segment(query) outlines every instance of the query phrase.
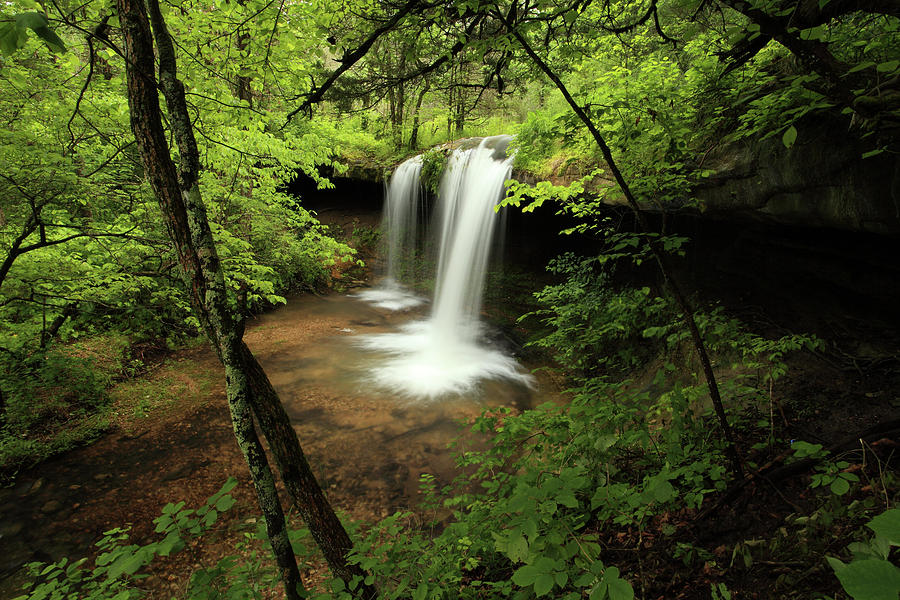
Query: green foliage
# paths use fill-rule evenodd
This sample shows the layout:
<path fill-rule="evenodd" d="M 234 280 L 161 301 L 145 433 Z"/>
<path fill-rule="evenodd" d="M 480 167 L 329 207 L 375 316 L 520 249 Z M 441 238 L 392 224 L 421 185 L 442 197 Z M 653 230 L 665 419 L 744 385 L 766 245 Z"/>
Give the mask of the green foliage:
<path fill-rule="evenodd" d="M 124 96 L 124 62 L 99 39 L 90 53 L 81 34 L 105 22 L 106 8 L 89 2 L 83 11 L 65 17 L 78 29 L 57 28 L 74 51 L 56 59 L 41 53 L 19 51 L 3 62 L 0 115 L 11 126 L 3 129 L 1 159 L 6 166 L 0 188 L 6 200 L 0 222 L 0 264 L 9 256 L 13 264 L 0 283 L 0 348 L 29 348 L 59 314 L 72 313 L 56 335 L 65 339 L 89 330 L 124 329 L 140 336 L 170 338 L 197 332 L 163 220 L 137 163 Z M 291 77 L 307 77 L 315 57 L 297 61 L 294 53 L 302 49 L 318 56 L 318 33 L 300 36 L 294 31 L 276 44 L 249 36 L 238 60 L 233 54 L 235 32 L 242 28 L 263 32 L 275 14 L 251 3 L 221 8 L 221 21 L 198 24 L 176 11 L 166 17 L 184 55 L 179 57 L 197 127 L 203 166 L 201 181 L 235 310 L 245 312 L 278 303 L 289 290 L 324 287 L 336 262 L 353 262 L 353 250 L 331 238 L 299 201 L 284 194 L 282 188 L 302 170 L 324 187 L 331 185 L 317 170 L 324 165 L 340 173 L 343 167 L 335 158 L 337 139 L 350 137 L 327 120 L 296 122 L 284 130 L 284 106 L 272 97 L 253 106 L 234 98 L 229 77 L 249 77 L 259 97 L 269 72 L 262 62 L 290 55 Z M 36 28 L 48 22 L 30 0 L 9 6 L 10 11 L 20 7 L 19 18 L 1 21 L 5 25 Z M 312 28 L 321 15 L 305 6 L 292 9 Z M 199 64 L 186 49 L 193 46 L 209 51 Z"/>
<path fill-rule="evenodd" d="M 854 600 L 881 600 L 896 599 L 900 593 L 900 569 L 890 559 L 892 549 L 900 545 L 900 509 L 890 509 L 873 518 L 865 525 L 876 535 L 867 542 L 859 542 L 849 545 L 854 558 L 847 564 L 834 557 L 827 558 L 829 564 L 833 569 L 843 588 Z"/>
<path fill-rule="evenodd" d="M 350 244 L 359 251 L 361 250 L 372 251 L 378 247 L 382 236 L 382 232 L 379 228 L 360 224 L 355 222 L 350 235 Z"/>
<path fill-rule="evenodd" d="M 70 563 L 68 558 L 49 564 L 35 562 L 28 565 L 31 580 L 22 587 L 27 593 L 14 600 L 51 600 L 74 597 L 95 600 L 131 600 L 139 598 L 144 594 L 135 586 L 146 576 L 139 572 L 157 557 L 166 557 L 179 552 L 185 547 L 185 539 L 202 535 L 214 525 L 220 512 L 229 510 L 236 502 L 229 493 L 237 484 L 237 480 L 231 478 L 198 509 L 186 509 L 183 502 L 165 505 L 161 516 L 154 520 L 157 532 L 162 538 L 144 545 L 128 544 L 128 528 L 117 527 L 105 532 L 97 544 L 98 552 L 91 569 L 88 565 L 88 559 L 84 558 Z"/>
<path fill-rule="evenodd" d="M 851 484 L 859 482 L 859 477 L 854 473 L 847 470 L 852 466 L 846 461 L 841 460 L 835 461 L 827 460 L 829 453 L 823 449 L 822 444 L 813 444 L 798 440 L 791 443 L 795 459 L 812 458 L 819 461 L 815 468 L 817 473 L 812 476 L 810 484 L 811 488 L 827 487 L 834 495 L 841 496 L 850 491 Z"/>
<path fill-rule="evenodd" d="M 268 559 L 271 550 L 266 546 L 267 536 L 261 519 L 254 531 L 244 532 L 241 541 L 236 545 L 237 555 L 226 556 L 210 567 L 197 569 L 192 575 L 184 598 L 192 600 L 258 600 L 266 597 L 279 583 L 279 574 Z M 301 540 L 309 536 L 308 530 L 289 529 L 289 536 L 296 550 L 304 550 Z"/>
<path fill-rule="evenodd" d="M 560 598 L 629 599 L 635 597 L 637 573 L 624 569 L 603 550 L 620 533 L 627 537 L 616 545 L 642 552 L 642 535 L 652 533 L 671 554 L 692 568 L 714 558 L 707 548 L 678 539 L 682 525 L 668 524 L 669 514 L 699 509 L 707 498 L 724 490 L 729 482 L 722 444 L 712 427 L 703 385 L 671 362 L 685 340 L 668 303 L 641 289 L 630 304 L 631 290 L 610 291 L 605 302 L 591 296 L 598 260 L 566 256 L 555 262 L 573 293 L 554 292 L 555 313 L 574 323 L 599 313 L 621 325 L 587 342 L 573 335 L 556 337 L 556 347 L 575 364 L 589 364 L 582 357 L 648 342 L 652 351 L 630 354 L 631 369 L 655 364 L 656 355 L 670 357 L 651 373 L 650 382 L 617 381 L 588 368 L 574 383 L 568 405 L 548 404 L 515 416 L 508 408 L 487 412 L 474 423 L 473 430 L 492 437 L 485 450 L 459 452 L 457 461 L 466 473 L 452 486 L 439 490 L 433 477 L 423 476 L 424 511 L 443 515 L 452 511 L 452 519 L 423 524 L 420 516 L 400 512 L 360 532 L 350 559 L 364 569 L 383 598 L 501 599 Z M 801 336 L 768 341 L 748 333 L 717 310 L 699 317 L 700 326 L 720 358 L 733 357 L 740 367 L 729 397 L 752 404 L 764 400 L 766 388 L 784 375 L 783 356 L 811 342 Z M 194 573 L 186 595 L 191 598 L 261 598 L 278 577 L 257 542 L 264 534 L 245 534 L 238 556 L 229 556 Z M 183 503 L 167 505 L 156 530 L 198 533 L 224 507 L 214 496 L 200 512 L 185 511 Z M 121 564 L 120 581 L 131 581 L 155 552 L 129 547 Z M 297 556 L 310 563 L 319 559 L 306 531 L 291 532 Z M 353 594 L 336 578 L 315 598 L 350 598 Z M 794 449 L 798 458 L 818 455 L 822 449 L 796 441 Z M 734 553 L 752 562 L 749 543 Z M 726 586 L 714 587 L 717 597 L 729 597 Z M 179 544 L 174 536 L 163 539 L 175 552 Z M 590 310 L 578 309 L 589 298 Z"/>
<path fill-rule="evenodd" d="M 440 181 L 446 165 L 447 156 L 446 151 L 439 148 L 432 148 L 421 155 L 422 157 L 422 167 L 420 175 L 420 180 L 425 189 L 436 195 L 438 192 Z"/>
<path fill-rule="evenodd" d="M 434 538 L 417 528 L 407 514 L 396 514 L 382 521 L 356 545 L 353 560 L 366 570 L 385 598 L 581 598 L 634 598 L 631 578 L 601 558 L 601 539 L 613 532 L 645 529 L 657 516 L 686 502 L 696 508 L 707 494 L 723 489 L 726 483 L 721 450 L 701 422 L 692 418 L 693 409 L 683 393 L 665 402 L 671 421 L 667 427 L 659 427 L 645 417 L 656 399 L 644 391 L 593 379 L 578 388 L 568 406 L 545 405 L 517 416 L 504 409 L 482 416 L 473 429 L 494 435 L 488 451 L 460 453 L 458 463 L 475 471 L 451 491 L 439 495 L 431 478 L 423 478 L 426 505 L 453 509 L 455 518 Z"/>
<path fill-rule="evenodd" d="M 711 584 L 710 588 L 711 596 L 712 600 L 731 600 L 732 596 L 730 592 L 727 588 L 725 584 L 720 583 L 718 584 Z"/>
<path fill-rule="evenodd" d="M 547 202 L 557 202 L 563 205 L 562 211 L 568 211 L 577 215 L 579 211 L 576 207 L 585 191 L 585 186 L 595 177 L 601 174 L 603 170 L 598 170 L 568 185 L 554 185 L 548 181 L 540 181 L 533 185 L 514 180 L 506 181 L 507 193 L 500 205 L 520 207 L 523 212 L 532 212 Z M 592 198 L 591 202 L 597 202 L 602 199 L 599 196 Z M 525 201 L 529 202 L 523 205 Z"/>
<path fill-rule="evenodd" d="M 284 186 L 301 171 L 327 188 L 320 166 L 340 175 L 345 164 L 388 164 L 405 154 L 415 122 L 420 145 L 467 135 L 516 132 L 516 165 L 555 181 L 511 185 L 505 203 L 533 209 L 549 201 L 579 221 L 570 231 L 601 237 L 605 252 L 593 257 L 562 256 L 551 267 L 562 281 L 537 293 L 541 308 L 530 315 L 544 328 L 532 345 L 548 350 L 574 375 L 569 406 L 548 406 L 516 416 L 503 411 L 482 416 L 475 429 L 493 436 L 492 448 L 459 456 L 472 473 L 454 489 L 438 490 L 426 479 L 432 504 L 455 515 L 437 535 L 419 528 L 401 513 L 368 530 L 353 556 L 388 598 L 632 598 L 634 573 L 622 573 L 600 550 L 613 533 L 641 535 L 667 512 L 696 509 L 727 484 L 721 443 L 710 426 L 709 407 L 676 309 L 649 287 L 613 287 L 615 264 L 647 261 L 649 240 L 679 253 L 683 237 L 613 232 L 599 216 L 602 203 L 622 202 L 621 193 L 605 171 L 598 147 L 559 93 L 531 72 L 516 42 L 477 1 L 419 8 L 387 30 L 312 119 L 284 119 L 377 24 L 390 21 L 391 4 L 275 3 L 252 0 L 161 7 L 177 43 L 179 66 L 201 148 L 203 189 L 234 312 L 245 313 L 281 302 L 289 290 L 323 286 L 335 265 L 356 260 Z M 32 0 L 14 0 L 0 13 L 0 119 L 0 197 L 0 262 L 11 266 L 0 282 L 0 384 L 8 404 L 1 418 L 0 458 L 46 455 L 32 430 L 56 421 L 70 424 L 61 444 L 98 432 L 112 371 L 71 350 L 72 341 L 119 331 L 138 339 L 187 337 L 197 330 L 165 225 L 136 161 L 124 95 L 124 59 L 97 35 L 90 50 L 83 35 L 106 23 L 108 4 L 58 5 L 50 19 Z M 759 22 L 714 6 L 689 7 L 677 2 L 652 3 L 655 18 L 629 28 L 645 10 L 640 3 L 567 7 L 537 1 L 517 31 L 536 45 L 608 142 L 642 203 L 666 210 L 692 206 L 691 188 L 709 174 L 702 163 L 721 142 L 779 136 L 786 149 L 803 143 L 803 121 L 824 111 L 840 112 L 826 80 L 771 43 L 743 67 L 728 74 L 716 55 L 763 34 Z M 772 387 L 785 373 L 786 353 L 817 344 L 811 336 L 793 335 L 771 340 L 750 333 L 718 308 L 697 314 L 699 328 L 716 356 L 726 400 L 741 434 L 768 437 L 760 448 L 778 443 L 773 420 L 755 418 L 773 405 Z M 897 20 L 856 13 L 788 34 L 833 51 L 853 99 L 842 110 L 865 130 L 878 131 L 878 114 L 890 122 L 890 88 L 900 66 Z M 209 526 L 229 502 L 221 496 L 195 512 L 170 504 L 157 522 L 163 541 L 143 547 L 128 545 L 121 529 L 110 530 L 93 571 L 67 563 L 39 567 L 35 597 L 134 597 L 141 567 Z M 196 574 L 188 595 L 200 598 L 260 597 L 275 581 L 251 533 L 245 540 L 250 560 L 227 559 Z M 811 540 L 833 523 L 858 479 L 845 460 L 824 460 L 809 483 L 835 504 L 801 524 Z M 875 522 L 874 551 L 835 571 L 850 593 L 879 594 L 856 586 L 891 580 L 889 517 Z M 708 548 L 678 540 L 666 546 L 687 564 L 711 559 Z M 441 176 L 444 155 L 427 152 L 422 176 L 433 192 Z M 822 449 L 796 441 L 795 457 L 813 456 Z M 487 93 L 482 84 L 504 86 L 516 94 Z M 749 542 L 733 555 L 752 561 Z M 725 585 L 715 585 L 713 597 L 729 597 Z M 679 43 L 660 43 L 660 27 Z M 335 580 L 334 596 L 350 594 Z M 411 75 L 424 67 L 428 83 Z"/>
<path fill-rule="evenodd" d="M 696 165 L 696 154 L 721 122 L 723 107 L 706 105 L 704 101 L 721 102 L 722 97 L 703 97 L 716 80 L 720 66 L 709 54 L 709 38 L 695 33 L 677 51 L 653 44 L 651 33 L 628 33 L 628 46 L 622 46 L 617 38 L 600 36 L 572 49 L 576 55 L 570 68 L 558 67 L 566 73 L 564 82 L 588 114 L 610 147 L 625 177 L 640 200 L 656 207 L 679 208 L 690 203 L 690 187 L 707 173 Z M 531 113 L 516 131 L 516 165 L 544 177 L 558 177 L 566 184 L 605 163 L 591 136 L 556 91 L 550 91 L 541 109 Z M 595 201 L 618 202 L 621 194 L 614 183 L 597 171 L 581 182 Z"/>
<path fill-rule="evenodd" d="M 11 17 L 0 11 L 0 54 L 11 55 L 26 45 L 27 39 L 27 31 L 30 30 L 36 35 L 54 52 L 61 53 L 67 51 L 64 43 L 50 27 L 50 23 L 45 14 L 37 12 L 18 13 Z"/>
<path fill-rule="evenodd" d="M 31 0 L 8 2 L 0 16 L 0 118 L 7 125 L 0 130 L 0 197 L 0 387 L 4 394 L 0 409 L 0 454 L 5 465 L 27 464 L 101 431 L 108 374 L 64 350 L 75 340 L 124 334 L 135 344 L 174 345 L 199 333 L 163 217 L 144 174 L 133 142 L 125 93 L 125 59 L 103 43 L 105 26 L 119 27 L 106 5 L 90 1 L 76 11 L 56 4 L 50 14 Z M 325 188 L 331 184 L 317 171 L 322 165 L 339 174 L 344 168 L 336 158 L 336 144 L 353 136 L 328 120 L 296 122 L 284 129 L 286 105 L 271 95 L 272 85 L 294 86 L 286 79 L 273 84 L 268 61 L 290 58 L 291 69 L 278 77 L 307 79 L 320 57 L 319 32 L 290 32 L 274 42 L 270 24 L 283 17 L 274 7 L 248 2 L 237 6 L 221 5 L 216 22 L 188 18 L 189 9 L 167 12 L 168 25 L 178 40 L 180 76 L 184 78 L 202 156 L 201 183 L 234 312 L 244 314 L 279 304 L 290 291 L 325 288 L 337 265 L 357 262 L 353 249 L 333 239 L 301 201 L 284 193 L 284 186 L 303 171 Z M 295 6 L 291 15 L 313 29 L 323 17 L 309 6 Z M 240 99 L 231 85 L 239 77 L 251 78 L 251 98 Z M 243 52 L 235 52 L 237 30 L 248 33 Z M 55 57 L 40 48 L 43 43 L 62 53 Z M 83 32 L 97 31 L 89 49 Z M 192 49 L 203 48 L 204 58 L 198 62 Z"/>
<path fill-rule="evenodd" d="M 110 429 L 109 416 L 102 412 L 70 420 L 48 434 L 30 435 L 22 435 L 16 426 L 8 426 L 0 435 L 0 483 L 5 485 L 14 479 L 18 472 L 59 454 L 94 441 Z"/>
<path fill-rule="evenodd" d="M 601 376 L 590 366 L 582 369 L 566 406 L 545 405 L 515 416 L 504 408 L 484 414 L 472 428 L 492 437 L 488 450 L 460 452 L 457 463 L 471 472 L 452 487 L 438 491 L 432 478 L 424 476 L 425 510 L 453 510 L 453 519 L 436 535 L 427 534 L 428 527 L 418 527 L 412 515 L 398 513 L 380 522 L 356 545 L 353 557 L 387 598 L 633 598 L 632 574 L 624 574 L 601 555 L 602 542 L 621 532 L 633 532 L 636 539 L 673 511 L 699 509 L 709 495 L 723 491 L 728 483 L 722 442 L 713 432 L 703 382 L 678 372 L 668 360 L 645 386 Z M 557 302 L 547 322 L 554 328 L 543 343 L 558 352 L 568 368 L 590 365 L 590 358 L 605 365 L 647 366 L 658 353 L 670 357 L 685 341 L 668 305 L 645 290 L 612 292 L 600 298 L 592 270 L 598 262 L 566 256 L 553 263 L 568 280 L 541 293 Z M 783 355 L 804 346 L 808 338 L 788 336 L 780 340 L 764 340 L 748 333 L 717 311 L 699 319 L 704 333 L 724 358 L 731 352 L 744 373 L 759 369 L 759 375 L 735 376 L 732 391 L 761 402 L 768 384 L 784 375 Z M 690 565 L 713 557 L 707 549 L 671 540 L 672 553 Z M 651 352 L 608 358 L 610 347 L 632 348 L 644 339 L 655 340 Z M 667 525 L 662 535 L 672 536 L 679 528 Z M 720 597 L 728 597 L 727 587 L 715 588 Z M 602 331 L 602 320 L 618 324 Z M 659 320 L 648 328 L 647 314 Z M 347 598 L 338 588 L 333 597 Z"/>
<path fill-rule="evenodd" d="M 644 329 L 653 324 L 660 324 L 671 308 L 663 299 L 652 296 L 649 288 L 632 289 L 617 291 L 611 288 L 604 273 L 599 269 L 604 261 L 599 257 L 579 258 L 571 253 L 552 260 L 548 268 L 552 273 L 566 277 L 563 283 L 546 287 L 535 294 L 536 301 L 546 308 L 523 315 L 520 319 L 538 318 L 551 329 L 548 334 L 533 341 L 530 345 L 554 351 L 554 358 L 572 375 L 587 376 L 605 371 L 623 373 L 637 366 L 653 348 L 641 349 Z"/>
<path fill-rule="evenodd" d="M 0 390 L 6 403 L 0 435 L 0 472 L 5 480 L 18 470 L 32 465 L 52 455 L 96 438 L 108 427 L 109 387 L 114 380 L 124 375 L 131 366 L 127 358 L 127 340 L 120 337 L 107 336 L 94 340 L 53 347 L 47 351 L 30 354 L 0 354 Z"/>

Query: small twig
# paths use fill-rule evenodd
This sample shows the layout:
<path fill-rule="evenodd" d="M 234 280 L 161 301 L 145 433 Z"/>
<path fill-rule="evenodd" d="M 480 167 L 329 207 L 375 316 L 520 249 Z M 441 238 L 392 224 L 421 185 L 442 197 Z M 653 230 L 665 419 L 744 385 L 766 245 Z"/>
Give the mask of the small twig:
<path fill-rule="evenodd" d="M 758 564 L 767 566 L 782 567 L 802 567 L 807 566 L 808 563 L 797 561 L 778 561 L 758 560 L 754 559 L 752 564 Z"/>
<path fill-rule="evenodd" d="M 80 91 L 73 111 L 67 123 L 67 129 L 71 138 L 71 142 L 69 146 L 69 151 L 73 150 L 77 142 L 76 137 L 72 129 L 72 124 L 75 118 L 80 112 L 80 106 L 86 92 L 91 82 L 94 71 L 94 64 L 96 60 L 92 37 L 88 35 L 87 41 L 89 52 L 89 59 L 88 74 Z"/>
<path fill-rule="evenodd" d="M 769 478 L 764 475 L 760 475 L 759 478 L 769 484 L 774 491 L 780 496 L 783 501 L 792 507 L 794 511 L 800 513 L 803 509 L 797 504 L 788 499 L 785 495 Z"/>

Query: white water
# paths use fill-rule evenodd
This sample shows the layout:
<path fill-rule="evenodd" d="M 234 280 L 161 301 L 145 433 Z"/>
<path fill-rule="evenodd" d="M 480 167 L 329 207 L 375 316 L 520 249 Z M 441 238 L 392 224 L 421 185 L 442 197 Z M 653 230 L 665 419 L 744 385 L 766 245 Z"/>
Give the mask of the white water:
<path fill-rule="evenodd" d="M 420 175 L 422 167 L 422 156 L 416 156 L 402 163 L 393 174 L 386 188 L 385 204 L 381 228 L 386 238 L 386 272 L 384 278 L 376 288 L 356 294 L 362 299 L 378 307 L 393 311 L 407 310 L 424 303 L 424 299 L 411 292 L 400 283 L 413 268 L 417 246 L 421 190 Z"/>
<path fill-rule="evenodd" d="M 441 182 L 439 197 L 439 254 L 434 303 L 429 319 L 403 325 L 400 332 L 364 336 L 358 341 L 363 347 L 387 353 L 385 360 L 371 371 L 371 380 L 380 387 L 409 397 L 432 398 L 471 391 L 481 380 L 499 378 L 530 385 L 531 377 L 524 373 L 513 358 L 484 344 L 479 316 L 485 276 L 495 228 L 500 218 L 494 209 L 502 195 L 504 182 L 510 175 L 512 159 L 502 154 L 508 139 L 498 137 L 484 139 L 477 148 L 455 151 L 449 160 Z"/>
<path fill-rule="evenodd" d="M 473 340 L 477 334 L 477 323 L 480 310 L 484 281 L 494 233 L 499 217 L 494 208 L 502 197 L 505 182 L 511 174 L 512 157 L 495 160 L 492 144 L 499 142 L 499 138 L 485 138 L 477 148 L 455 153 L 451 156 L 441 181 L 439 197 L 440 202 L 441 241 L 432 320 L 438 336 Z"/>
<path fill-rule="evenodd" d="M 403 311 L 420 305 L 424 303 L 425 299 L 413 293 L 397 282 L 393 280 L 385 279 L 377 287 L 357 293 L 355 296 L 377 307 L 392 311 Z"/>

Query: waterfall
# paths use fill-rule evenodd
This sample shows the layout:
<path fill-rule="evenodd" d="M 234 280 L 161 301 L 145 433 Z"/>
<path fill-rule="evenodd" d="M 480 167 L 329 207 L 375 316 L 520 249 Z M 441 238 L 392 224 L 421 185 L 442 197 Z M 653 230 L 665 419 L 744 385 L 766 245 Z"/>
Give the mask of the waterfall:
<path fill-rule="evenodd" d="M 394 173 L 386 189 L 385 209 L 382 221 L 382 230 L 387 235 L 387 259 L 386 278 L 393 282 L 400 282 L 403 278 L 403 274 L 410 270 L 415 256 L 421 188 L 420 177 L 423 162 L 420 155 L 403 162 Z"/>
<path fill-rule="evenodd" d="M 421 206 L 421 188 L 420 177 L 422 166 L 422 156 L 416 156 L 402 163 L 395 171 L 386 187 L 384 207 L 381 228 L 384 238 L 386 268 L 383 279 L 375 289 L 365 291 L 358 294 L 360 298 L 379 307 L 395 311 L 408 309 L 423 303 L 424 299 L 412 293 L 402 285 L 401 281 L 414 279 L 414 268 L 417 251 L 419 213 Z"/>
<path fill-rule="evenodd" d="M 431 314 L 427 319 L 405 324 L 399 333 L 378 334 L 360 337 L 359 344 L 367 348 L 388 353 L 388 358 L 371 371 L 372 379 L 378 386 L 407 396 L 433 398 L 470 391 L 483 379 L 499 378 L 513 380 L 530 386 L 531 378 L 522 371 L 514 359 L 482 343 L 483 331 L 479 318 L 484 282 L 495 229 L 500 217 L 494 209 L 502 196 L 505 180 L 510 176 L 512 159 L 505 156 L 508 135 L 483 139 L 477 147 L 457 150 L 448 159 L 440 185 L 435 228 L 439 233 L 438 244 L 439 251 L 435 292 Z"/>
<path fill-rule="evenodd" d="M 494 233 L 499 217 L 494 208 L 502 196 L 505 182 L 511 174 L 512 158 L 495 159 L 495 144 L 502 143 L 505 150 L 509 137 L 485 138 L 477 148 L 455 153 L 451 156 L 441 183 L 439 198 L 441 229 L 441 240 L 432 320 L 437 333 L 445 338 L 464 337 L 471 341 L 477 333 L 477 326 L 485 277 Z"/>

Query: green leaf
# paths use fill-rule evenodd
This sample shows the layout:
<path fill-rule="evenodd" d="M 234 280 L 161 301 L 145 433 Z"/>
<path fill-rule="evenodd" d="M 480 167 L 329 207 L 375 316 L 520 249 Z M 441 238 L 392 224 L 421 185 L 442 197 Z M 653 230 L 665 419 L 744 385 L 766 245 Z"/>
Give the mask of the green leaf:
<path fill-rule="evenodd" d="M 228 493 L 236 487 L 239 481 L 234 477 L 229 477 L 225 483 L 219 491 L 219 493 L 224 493 L 222 494 Z"/>
<path fill-rule="evenodd" d="M 49 27 L 49 22 L 45 15 L 37 12 L 29 12 L 15 15 L 16 26 L 35 30 L 42 27 Z"/>
<path fill-rule="evenodd" d="M 575 508 L 578 506 L 578 502 L 571 490 L 562 490 L 556 497 L 557 502 L 569 508 Z"/>
<path fill-rule="evenodd" d="M 669 481 L 663 479 L 657 482 L 650 490 L 654 498 L 657 502 L 664 503 L 672 499 L 675 495 L 675 490 Z"/>
<path fill-rule="evenodd" d="M 24 42 L 25 38 L 24 31 L 18 28 L 14 21 L 4 21 L 0 23 L 0 51 L 5 55 L 12 55 Z"/>
<path fill-rule="evenodd" d="M 202 520 L 204 524 L 207 528 L 211 527 L 216 521 L 218 516 L 218 512 L 213 509 L 208 512 L 203 518 Z"/>
<path fill-rule="evenodd" d="M 507 556 L 514 562 L 523 562 L 528 555 L 528 544 L 525 538 L 520 534 L 511 540 L 508 544 L 506 551 Z"/>
<path fill-rule="evenodd" d="M 159 544 L 157 552 L 160 556 L 168 556 L 173 553 L 178 552 L 186 546 L 180 535 L 176 532 L 170 532 Z"/>
<path fill-rule="evenodd" d="M 516 570 L 512 577 L 512 581 L 517 585 L 521 587 L 531 586 L 542 573 L 542 572 L 532 565 L 526 565 Z"/>
<path fill-rule="evenodd" d="M 800 38 L 804 40 L 813 40 L 820 41 L 824 40 L 825 36 L 824 30 L 822 26 L 817 26 L 811 28 L 800 30 Z"/>
<path fill-rule="evenodd" d="M 840 560 L 834 557 L 826 556 L 826 560 L 836 574 L 841 571 L 848 566 Z"/>
<path fill-rule="evenodd" d="M 607 598 L 608 586 L 605 581 L 601 581 L 596 585 L 592 589 L 589 596 L 589 600 L 603 600 Z"/>
<path fill-rule="evenodd" d="M 900 589 L 900 569 L 886 560 L 874 559 L 865 559 L 867 560 L 854 561 L 840 569 L 836 570 L 836 574 L 846 592 L 855 600 L 897 600 Z"/>
<path fill-rule="evenodd" d="M 44 41 L 50 49 L 52 51 L 58 53 L 63 53 L 67 50 L 63 41 L 47 26 L 33 29 L 34 33 Z"/>
<path fill-rule="evenodd" d="M 236 502 L 234 498 L 229 495 L 221 497 L 216 503 L 214 508 L 220 512 L 228 511 Z"/>
<path fill-rule="evenodd" d="M 139 550 L 132 555 L 125 554 L 119 558 L 111 565 L 107 574 L 107 580 L 114 580 L 123 575 L 132 575 L 145 564 L 145 553 Z"/>
<path fill-rule="evenodd" d="M 892 72 L 896 70 L 900 64 L 900 60 L 891 60 L 877 65 L 876 70 L 882 73 Z"/>
<path fill-rule="evenodd" d="M 619 577 L 619 569 L 616 567 L 608 567 L 604 573 L 603 580 L 608 586 L 608 593 L 610 600 L 633 600 L 634 596 L 634 591 L 630 583 L 624 580 Z"/>
<path fill-rule="evenodd" d="M 823 447 L 821 444 L 812 444 L 801 440 L 797 440 L 791 444 L 791 449 L 794 450 L 794 457 L 798 459 L 813 456 L 825 456 L 822 451 Z"/>
<path fill-rule="evenodd" d="M 835 494 L 840 496 L 846 494 L 850 490 L 850 486 L 849 482 L 845 479 L 838 477 L 830 485 L 830 490 Z"/>
<path fill-rule="evenodd" d="M 536 520 L 532 518 L 529 518 L 522 523 L 522 528 L 525 535 L 533 542 L 537 538 L 538 534 L 538 524 Z"/>
<path fill-rule="evenodd" d="M 900 545 L 900 509 L 890 509 L 872 519 L 866 526 L 870 528 L 877 536 L 886 540 L 892 545 Z"/>
<path fill-rule="evenodd" d="M 594 448 L 602 452 L 606 451 L 614 445 L 618 441 L 618 437 L 613 434 L 606 434 L 598 436 L 594 443 Z"/>
<path fill-rule="evenodd" d="M 797 138 L 797 132 L 796 128 L 792 125 L 787 129 L 783 135 L 782 140 L 783 143 L 786 148 L 791 148 L 794 144 Z"/>
<path fill-rule="evenodd" d="M 869 61 L 865 61 L 856 65 L 848 70 L 847 73 L 854 73 L 871 67 L 876 66 L 876 63 Z"/>
<path fill-rule="evenodd" d="M 886 148 L 879 148 L 874 150 L 863 153 L 861 157 L 863 159 L 875 156 L 880 154 L 884 152 Z"/>
<path fill-rule="evenodd" d="M 535 594 L 539 597 L 548 593 L 553 588 L 554 582 L 553 575 L 546 573 L 539 575 L 534 584 L 534 588 Z"/>
<path fill-rule="evenodd" d="M 414 591 L 412 595 L 412 600 L 424 600 L 427 598 L 428 588 L 428 584 L 420 583 Z"/>

